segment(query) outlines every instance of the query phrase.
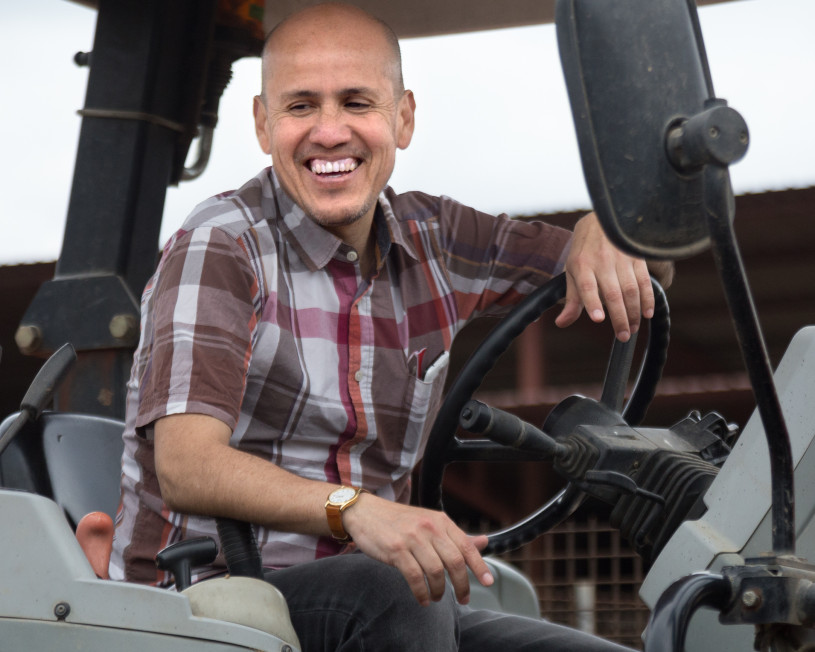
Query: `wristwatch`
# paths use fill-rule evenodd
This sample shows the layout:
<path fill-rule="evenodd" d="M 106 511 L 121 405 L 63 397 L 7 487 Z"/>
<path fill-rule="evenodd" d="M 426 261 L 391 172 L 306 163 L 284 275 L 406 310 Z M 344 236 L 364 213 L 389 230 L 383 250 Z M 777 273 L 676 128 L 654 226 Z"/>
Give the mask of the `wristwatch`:
<path fill-rule="evenodd" d="M 347 543 L 351 541 L 351 537 L 346 531 L 342 522 L 342 513 L 359 499 L 360 494 L 366 491 L 365 489 L 346 486 L 342 486 L 330 493 L 325 504 L 326 515 L 329 527 L 333 538 L 341 543 Z"/>

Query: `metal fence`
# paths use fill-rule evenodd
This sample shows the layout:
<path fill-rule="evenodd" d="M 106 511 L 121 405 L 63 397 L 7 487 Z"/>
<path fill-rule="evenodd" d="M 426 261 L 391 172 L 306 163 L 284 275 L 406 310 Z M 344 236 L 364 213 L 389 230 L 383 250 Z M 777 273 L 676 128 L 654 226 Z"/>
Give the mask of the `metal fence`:
<path fill-rule="evenodd" d="M 619 532 L 595 517 L 588 517 L 583 520 L 571 519 L 518 551 L 508 554 L 504 558 L 514 564 L 531 579 L 538 593 L 542 615 L 549 620 L 587 631 L 636 649 L 642 649 L 641 635 L 649 617 L 649 610 L 637 595 L 645 573 L 642 561 L 621 537 Z"/>

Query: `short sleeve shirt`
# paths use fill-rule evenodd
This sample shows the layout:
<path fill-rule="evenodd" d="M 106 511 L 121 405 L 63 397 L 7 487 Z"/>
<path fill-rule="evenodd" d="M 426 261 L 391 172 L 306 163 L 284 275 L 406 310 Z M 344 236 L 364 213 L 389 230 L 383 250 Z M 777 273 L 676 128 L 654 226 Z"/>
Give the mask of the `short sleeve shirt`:
<path fill-rule="evenodd" d="M 571 234 L 554 226 L 487 215 L 448 199 L 415 192 L 397 194 L 387 187 L 379 197 L 375 218 L 377 265 L 369 280 L 361 276 L 357 252 L 311 220 L 283 191 L 270 167 L 236 191 L 216 196 L 198 206 L 165 248 L 157 270 L 142 296 L 141 334 L 128 387 L 121 507 L 117 519 L 111 573 L 113 578 L 164 585 L 170 578 L 156 568 L 152 558 L 162 547 L 181 539 L 205 535 L 217 538 L 214 520 L 172 512 L 163 504 L 155 472 L 149 426 L 164 415 L 195 413 L 216 417 L 232 428 L 231 444 L 305 478 L 361 486 L 390 500 L 408 502 L 411 470 L 419 460 L 440 399 L 446 370 L 427 382 L 424 373 L 451 345 L 456 334 L 472 317 L 501 313 L 562 269 Z M 283 567 L 341 552 L 341 546 L 330 538 L 275 531 L 255 525 L 265 567 Z M 197 577 L 223 566 L 221 558 L 211 568 L 198 570 Z"/>

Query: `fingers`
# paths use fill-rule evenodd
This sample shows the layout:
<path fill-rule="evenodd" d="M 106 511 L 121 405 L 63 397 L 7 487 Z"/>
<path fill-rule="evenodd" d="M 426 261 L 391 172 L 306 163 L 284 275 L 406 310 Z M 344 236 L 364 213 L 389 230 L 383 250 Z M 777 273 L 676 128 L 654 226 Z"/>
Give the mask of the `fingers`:
<path fill-rule="evenodd" d="M 639 326 L 641 311 L 640 287 L 632 267 L 626 260 L 616 266 L 616 274 L 612 277 L 602 279 L 601 289 L 612 326 L 618 339 L 623 342 L 628 341 L 633 333 L 637 332 Z"/>
<path fill-rule="evenodd" d="M 448 576 L 458 602 L 465 604 L 469 603 L 470 585 L 467 569 L 471 569 L 480 583 L 488 587 L 494 580 L 479 551 L 487 542 L 487 536 L 469 537 L 462 531 L 443 513 L 426 510 L 415 510 L 409 518 L 402 518 L 402 532 L 392 531 L 388 539 L 375 542 L 378 549 L 372 548 L 364 537 L 359 539 L 360 547 L 365 552 L 397 568 L 404 576 L 412 592 L 420 604 L 426 605 L 443 597 Z"/>
<path fill-rule="evenodd" d="M 642 260 L 631 257 L 617 249 L 606 239 L 594 215 L 590 215 L 579 222 L 575 229 L 574 242 L 566 264 L 567 280 L 567 291 L 565 305 L 555 322 L 560 327 L 568 326 L 576 320 L 584 307 L 592 321 L 601 322 L 607 313 L 618 340 L 625 342 L 638 331 L 641 317 L 651 318 L 654 310 L 654 299 L 647 264 Z"/>
<path fill-rule="evenodd" d="M 446 578 L 445 569 L 449 572 L 457 600 L 463 604 L 467 603 L 469 599 L 469 584 L 463 555 L 449 542 L 440 539 L 435 541 L 433 546 L 421 546 L 414 553 L 423 574 L 423 579 L 426 585 L 431 600 L 438 601 L 442 598 L 446 584 Z M 421 600 L 421 604 L 427 604 Z"/>
<path fill-rule="evenodd" d="M 575 322 L 579 317 L 583 309 L 583 303 L 581 299 L 581 293 L 577 288 L 577 282 L 571 274 L 567 274 L 567 287 L 564 307 L 556 319 L 555 324 L 561 328 L 569 326 Z M 597 294 L 597 287 L 593 275 L 586 278 L 584 287 L 582 289 L 586 296 L 590 297 L 592 293 Z M 601 305 L 598 314 L 596 304 L 589 309 L 589 314 L 593 321 L 602 321 L 604 315 Z"/>
<path fill-rule="evenodd" d="M 405 578 L 415 598 L 423 606 L 429 606 L 431 599 L 437 601 L 441 599 L 444 591 L 444 568 L 436 554 L 436 559 L 439 563 L 434 562 L 430 563 L 430 555 L 423 555 L 425 565 L 429 566 L 431 570 L 424 566 L 414 554 L 405 551 L 404 555 L 394 561 L 393 565 L 400 571 Z"/>
<path fill-rule="evenodd" d="M 486 535 L 471 537 L 467 535 L 443 512 L 408 506 L 381 499 L 370 494 L 365 494 L 343 514 L 343 522 L 358 548 L 367 555 L 395 567 L 402 573 L 418 602 L 424 605 L 442 599 L 448 575 L 458 601 L 465 605 L 469 600 L 470 589 L 467 568 L 472 570 L 479 582 L 486 586 L 493 584 L 493 578 L 479 551 L 487 545 Z"/>
<path fill-rule="evenodd" d="M 626 258 L 618 262 L 615 276 L 606 280 L 601 287 L 602 292 L 613 328 L 618 339 L 624 342 L 629 340 L 632 335 L 638 331 L 641 317 L 649 318 L 653 316 L 655 301 L 647 267 L 644 261 L 631 258 Z"/>
<path fill-rule="evenodd" d="M 435 532 L 429 539 L 429 545 L 423 545 L 419 540 L 411 551 L 415 566 L 409 560 L 405 564 L 411 576 L 407 578 L 412 590 L 421 604 L 427 604 L 427 597 L 436 602 L 442 598 L 448 577 L 458 603 L 465 604 L 469 603 L 470 591 L 469 568 L 481 584 L 488 587 L 494 580 L 479 551 L 479 545 L 482 549 L 486 544 L 486 537 L 469 537 L 443 515 L 441 517 L 448 522 L 442 524 L 443 529 Z M 418 566 L 421 578 L 415 573 Z M 436 522 L 433 529 L 440 525 Z"/>
<path fill-rule="evenodd" d="M 481 584 L 484 586 L 490 586 L 494 583 L 494 579 L 490 570 L 480 553 L 488 543 L 488 539 L 486 535 L 482 535 L 475 537 L 466 537 L 473 546 L 472 550 L 467 549 L 468 554 L 465 554 L 465 560 L 467 565 Z"/>
<path fill-rule="evenodd" d="M 641 260 L 635 260 L 635 272 L 640 292 L 642 311 L 642 316 L 648 320 L 653 317 L 655 308 L 655 299 L 649 269 L 645 261 Z"/>

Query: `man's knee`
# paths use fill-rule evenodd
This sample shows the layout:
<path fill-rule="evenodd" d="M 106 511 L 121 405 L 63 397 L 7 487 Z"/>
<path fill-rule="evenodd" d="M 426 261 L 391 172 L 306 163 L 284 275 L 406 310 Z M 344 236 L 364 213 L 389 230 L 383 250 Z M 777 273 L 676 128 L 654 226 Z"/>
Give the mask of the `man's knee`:
<path fill-rule="evenodd" d="M 360 591 L 366 593 L 366 599 L 372 600 L 378 607 L 376 618 L 381 626 L 389 630 L 392 644 L 403 645 L 402 649 L 457 650 L 459 637 L 458 610 L 452 590 L 449 586 L 440 600 L 427 606 L 420 605 L 403 575 L 396 569 L 358 554 L 363 560 L 358 565 L 362 570 L 357 579 Z"/>
<path fill-rule="evenodd" d="M 421 606 L 412 593 L 406 580 L 398 570 L 361 554 L 352 554 L 318 561 L 282 571 L 272 571 L 268 579 L 278 586 L 286 597 L 296 629 L 301 618 L 308 619 L 313 627 L 317 612 L 343 614 L 345 625 L 339 637 L 347 642 L 351 639 L 367 642 L 366 649 L 375 641 L 376 646 L 370 649 L 390 649 L 388 645 L 397 645 L 396 649 L 432 649 L 436 650 L 457 649 L 459 635 L 457 606 L 449 586 L 442 599 L 426 607 Z"/>
<path fill-rule="evenodd" d="M 457 609 L 451 587 L 448 586 L 442 599 L 438 602 L 431 603 L 430 607 L 422 607 L 413 594 L 407 581 L 399 570 L 361 554 L 354 554 L 343 558 L 343 569 L 339 577 L 335 580 L 342 591 L 352 592 L 367 604 L 377 605 L 381 611 L 394 610 L 403 615 L 414 612 L 417 619 L 437 619 L 455 624 L 457 617 Z"/>

